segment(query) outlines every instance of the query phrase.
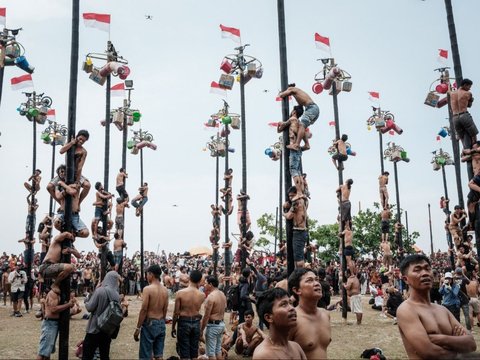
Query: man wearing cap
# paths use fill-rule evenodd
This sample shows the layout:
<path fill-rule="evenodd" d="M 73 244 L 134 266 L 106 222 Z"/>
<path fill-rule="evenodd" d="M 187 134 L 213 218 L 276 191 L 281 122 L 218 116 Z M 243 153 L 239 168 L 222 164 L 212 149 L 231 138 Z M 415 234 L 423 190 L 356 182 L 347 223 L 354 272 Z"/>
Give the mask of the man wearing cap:
<path fill-rule="evenodd" d="M 165 320 L 168 307 L 168 294 L 167 290 L 160 282 L 161 269 L 159 265 L 153 264 L 147 270 L 147 279 L 150 284 L 143 289 L 142 304 L 139 314 L 136 328 L 134 334 L 134 341 L 140 341 L 139 354 L 139 359 L 146 359 L 150 360 L 152 358 L 159 359 L 163 358 L 164 345 L 166 333 Z"/>
<path fill-rule="evenodd" d="M 469 311 L 469 305 L 470 299 L 467 293 L 466 285 L 470 284 L 470 280 L 465 276 L 464 277 L 463 271 L 461 267 L 456 267 L 454 277 L 454 281 L 459 287 L 459 293 L 460 307 L 464 315 L 465 319 L 465 323 L 467 330 L 471 331 L 472 328 L 470 320 Z"/>
<path fill-rule="evenodd" d="M 443 297 L 442 301 L 442 305 L 446 307 L 454 316 L 456 320 L 460 322 L 460 302 L 459 295 L 460 287 L 453 281 L 453 277 L 451 272 L 446 272 L 441 282 L 444 283 L 440 286 L 439 292 Z"/>
<path fill-rule="evenodd" d="M 8 277 L 8 281 L 11 285 L 11 298 L 13 303 L 13 307 L 14 313 L 10 316 L 21 317 L 23 316 L 20 312 L 21 308 L 21 304 L 23 300 L 23 297 L 25 289 L 25 285 L 27 282 L 27 276 L 25 271 L 21 269 L 22 262 L 17 262 L 14 271 L 11 271 Z"/>

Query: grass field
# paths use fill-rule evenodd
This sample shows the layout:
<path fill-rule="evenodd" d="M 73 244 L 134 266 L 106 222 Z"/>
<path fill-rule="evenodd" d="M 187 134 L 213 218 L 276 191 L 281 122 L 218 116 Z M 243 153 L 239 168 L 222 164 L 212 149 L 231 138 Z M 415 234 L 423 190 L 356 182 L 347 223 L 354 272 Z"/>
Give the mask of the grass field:
<path fill-rule="evenodd" d="M 359 359 L 363 350 L 372 347 L 380 347 L 388 359 L 401 359 L 407 357 L 397 327 L 391 320 L 380 317 L 378 311 L 372 310 L 368 304 L 368 296 L 363 298 L 364 310 L 363 324 L 359 327 L 355 323 L 355 316 L 349 312 L 347 323 L 342 320 L 340 312 L 331 312 L 332 342 L 328 349 L 328 358 L 333 359 Z M 41 322 L 35 318 L 34 313 L 26 314 L 21 318 L 10 317 L 11 309 L 7 303 L 7 307 L 0 306 L 0 321 L 1 325 L 0 348 L 0 359 L 34 359 L 37 353 Z M 133 296 L 130 298 L 129 317 L 124 320 L 118 338 L 112 342 L 110 355 L 112 359 L 138 359 L 138 343 L 134 342 L 133 335 L 141 302 Z M 83 339 L 87 321 L 81 319 L 81 314 L 73 318 L 70 323 L 70 359 L 76 359 L 75 354 L 76 345 L 79 340 Z M 167 337 L 165 346 L 164 359 L 175 354 L 175 341 L 170 336 L 171 325 L 167 325 Z M 476 340 L 480 345 L 480 328 L 475 327 L 474 334 Z M 240 359 L 243 357 L 235 355 L 233 348 L 229 354 L 229 359 Z M 169 309 L 169 315 L 172 315 L 173 305 L 172 300 Z M 58 359 L 57 354 L 53 354 L 52 359 Z M 39 307 L 35 303 L 34 308 Z M 337 300 L 333 297 L 332 302 Z"/>

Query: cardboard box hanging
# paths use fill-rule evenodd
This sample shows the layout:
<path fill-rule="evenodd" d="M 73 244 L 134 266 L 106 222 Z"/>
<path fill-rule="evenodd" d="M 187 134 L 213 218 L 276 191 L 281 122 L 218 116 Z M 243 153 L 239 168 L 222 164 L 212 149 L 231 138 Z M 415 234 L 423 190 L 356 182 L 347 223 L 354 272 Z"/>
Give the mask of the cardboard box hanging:
<path fill-rule="evenodd" d="M 222 74 L 219 80 L 219 85 L 224 88 L 230 90 L 232 89 L 235 79 L 234 76 L 225 74 Z"/>

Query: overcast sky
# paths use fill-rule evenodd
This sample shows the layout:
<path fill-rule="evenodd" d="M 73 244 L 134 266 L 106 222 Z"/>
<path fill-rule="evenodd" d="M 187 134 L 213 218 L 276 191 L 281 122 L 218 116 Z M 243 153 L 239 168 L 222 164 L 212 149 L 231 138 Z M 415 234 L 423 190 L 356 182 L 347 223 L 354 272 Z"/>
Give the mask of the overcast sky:
<path fill-rule="evenodd" d="M 278 195 L 278 164 L 264 155 L 264 149 L 278 140 L 277 133 L 266 124 L 281 120 L 281 106 L 274 98 L 280 89 L 280 76 L 276 1 L 270 0 L 219 1 L 82 0 L 80 12 L 111 13 L 111 39 L 120 55 L 128 59 L 135 90 L 132 94 L 132 106 L 140 109 L 143 115 L 141 125 L 154 135 L 158 151 L 144 150 L 145 181 L 150 185 L 149 201 L 145 208 L 145 250 L 184 251 L 195 245 L 207 245 L 211 224 L 210 205 L 215 199 L 215 159 L 202 150 L 213 131 L 204 128 L 203 123 L 222 106 L 221 97 L 209 93 L 210 81 L 219 81 L 222 56 L 234 53 L 235 42 L 221 38 L 219 24 L 240 29 L 243 43 L 250 44 L 245 53 L 259 59 L 265 68 L 263 78 L 250 81 L 246 86 L 246 110 L 249 207 L 253 222 L 264 213 L 275 213 Z M 448 65 L 453 67 L 444 2 L 439 0 L 339 0 L 333 1 L 285 0 L 289 81 L 309 92 L 320 107 L 320 117 L 312 127 L 311 150 L 303 155 L 303 167 L 308 176 L 311 195 L 309 216 L 323 224 L 334 223 L 337 215 L 336 204 L 337 173 L 327 152 L 335 133 L 328 123 L 333 120 L 332 98 L 325 92 L 316 96 L 311 89 L 315 74 L 323 68 L 317 60 L 327 55 L 314 47 L 314 32 L 329 37 L 335 61 L 352 75 L 353 88 L 350 93 L 341 93 L 338 98 L 341 132 L 349 134 L 349 141 L 358 155 L 347 160 L 344 177 L 354 179 L 351 197 L 353 214 L 378 202 L 378 177 L 380 170 L 377 132 L 367 130 L 366 119 L 372 114 L 368 91 L 379 91 L 382 108 L 392 111 L 404 132 L 401 136 L 384 135 L 384 142 L 393 141 L 404 147 L 412 161 L 398 164 L 402 208 L 408 211 L 409 230 L 420 232 L 419 246 L 429 252 L 428 202 L 432 208 L 434 249 L 446 247 L 442 213 L 438 204 L 443 191 L 441 172 L 433 172 L 431 163 L 432 151 L 441 147 L 451 153 L 450 139 L 436 142 L 436 134 L 447 122 L 447 108 L 433 109 L 423 104 L 431 83 L 436 79 L 438 49 L 449 49 Z M 0 7 L 7 7 L 7 28 L 24 27 L 17 39 L 25 48 L 28 61 L 35 67 L 34 89 L 52 96 L 59 123 L 67 123 L 71 28 L 71 0 L 0 0 Z M 0 116 L 2 178 L 0 216 L 2 220 L 2 250 L 18 253 L 22 248 L 16 241 L 23 237 L 27 207 L 23 183 L 32 172 L 32 124 L 18 114 L 16 109 L 26 96 L 10 89 L 10 78 L 25 74 L 14 66 L 5 70 Z M 109 34 L 85 26 L 80 22 L 80 33 L 77 129 L 89 129 L 91 136 L 86 145 L 88 156 L 83 173 L 93 183 L 103 180 L 104 129 L 99 123 L 105 116 L 105 89 L 90 80 L 80 67 L 88 52 L 104 52 Z M 480 2 L 475 0 L 453 1 L 457 34 L 464 76 L 473 80 L 472 94 L 478 98 L 478 40 L 472 27 L 480 12 Z M 42 190 L 39 196 L 38 221 L 48 212 L 47 184 L 51 165 L 51 147 L 39 141 L 37 165 L 43 172 Z M 233 131 L 230 142 L 236 151 L 229 159 L 234 170 L 233 193 L 237 194 L 241 186 L 241 131 Z M 111 127 L 110 183 L 112 192 L 116 173 L 121 164 L 121 133 Z M 129 209 L 126 219 L 126 239 L 129 255 L 139 248 L 139 221 Z M 127 154 L 128 190 L 133 197 L 139 184 L 139 156 Z M 94 188 L 82 207 L 81 218 L 89 225 L 93 215 Z M 240 112 L 240 92 L 237 82 L 227 98 L 232 112 Z M 447 170 L 448 187 L 452 206 L 457 203 L 454 169 L 451 165 Z M 94 249 L 90 238 L 76 240 L 79 250 Z M 466 167 L 462 164 L 463 191 L 467 193 Z M 393 177 L 389 188 L 391 201 L 396 202 Z M 112 107 L 121 106 L 121 98 L 112 98 Z M 386 160 L 385 167 L 393 175 L 393 164 Z M 237 232 L 236 219 L 231 219 L 230 228 Z M 474 119 L 478 118 L 477 103 L 472 109 Z M 57 165 L 64 157 L 56 154 Z M 38 138 L 44 126 L 37 126 Z M 113 78 L 112 85 L 121 81 Z"/>

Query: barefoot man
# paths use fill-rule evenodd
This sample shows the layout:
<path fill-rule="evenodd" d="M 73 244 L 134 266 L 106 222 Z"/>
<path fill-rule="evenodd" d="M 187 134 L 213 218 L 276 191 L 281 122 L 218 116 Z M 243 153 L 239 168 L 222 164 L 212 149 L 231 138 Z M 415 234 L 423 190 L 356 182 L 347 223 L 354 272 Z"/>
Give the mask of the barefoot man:
<path fill-rule="evenodd" d="M 463 79 L 458 90 L 450 93 L 450 102 L 453 115 L 453 122 L 457 139 L 461 141 L 464 149 L 470 149 L 477 139 L 478 130 L 471 115 L 468 110 L 472 105 L 474 99 L 470 91 L 473 82 L 468 79 Z"/>
<path fill-rule="evenodd" d="M 139 360 L 149 360 L 153 358 L 158 360 L 163 358 L 164 345 L 166 329 L 165 322 L 168 306 L 168 294 L 167 289 L 160 283 L 161 268 L 156 263 L 147 269 L 147 278 L 149 285 L 143 289 L 142 304 L 139 314 L 136 328 L 134 334 L 135 341 L 139 341 L 139 333 L 140 335 Z"/>
<path fill-rule="evenodd" d="M 286 220 L 293 220 L 293 255 L 295 263 L 295 267 L 300 268 L 304 267 L 304 249 L 307 238 L 307 213 L 305 204 L 304 195 L 298 198 L 297 189 L 294 185 L 288 191 L 289 200 L 283 204 L 283 214 Z"/>
<path fill-rule="evenodd" d="M 308 138 L 306 134 L 306 128 L 315 123 L 319 116 L 319 107 L 313 101 L 309 95 L 301 89 L 297 88 L 295 83 L 293 83 L 288 85 L 288 88 L 284 91 L 279 93 L 279 97 L 283 98 L 292 95 L 295 99 L 299 105 L 305 107 L 305 110 L 300 120 L 296 142 L 289 145 L 288 148 L 295 150 L 300 150 L 300 143 L 302 138 L 307 146 L 308 142 Z"/>
<path fill-rule="evenodd" d="M 181 359 L 193 359 L 198 357 L 198 352 L 200 333 L 200 321 L 202 317 L 199 312 L 202 304 L 205 299 L 205 294 L 198 290 L 202 279 L 202 273 L 198 270 L 191 270 L 189 278 L 189 286 L 181 290 L 176 293 L 171 335 L 174 339 L 176 336 L 176 325 L 178 322 L 178 337 L 177 341 L 178 347 L 178 352 Z"/>
<path fill-rule="evenodd" d="M 218 289 L 218 279 L 214 276 L 207 276 L 205 283 L 205 288 L 209 294 L 206 300 L 204 310 L 204 315 L 201 324 L 200 334 L 202 334 L 206 327 L 205 336 L 201 335 L 201 336 L 205 341 L 206 349 L 206 353 L 209 359 L 213 359 L 222 360 L 222 340 L 225 327 L 224 320 L 224 315 L 227 303 L 224 293 Z"/>
<path fill-rule="evenodd" d="M 424 255 L 418 254 L 407 256 L 400 265 L 402 279 L 408 284 L 410 291 L 410 297 L 401 304 L 397 311 L 398 325 L 405 349 L 410 359 L 455 359 L 459 353 L 469 353 L 476 350 L 476 344 L 472 335 L 468 334 L 466 329 L 457 321 L 447 308 L 430 302 L 430 291 L 432 287 L 433 280 L 431 264 L 429 258 Z"/>
<path fill-rule="evenodd" d="M 347 274 L 348 278 L 347 282 L 343 285 L 347 292 L 347 294 L 350 299 L 350 306 L 353 313 L 355 313 L 357 321 L 357 325 L 361 325 L 363 315 L 362 298 L 360 294 L 361 285 L 359 280 L 356 275 L 355 272 L 351 272 L 351 270 L 347 268 Z"/>
<path fill-rule="evenodd" d="M 289 332 L 289 339 L 298 343 L 304 351 L 307 359 L 327 359 L 327 348 L 331 341 L 330 315 L 327 310 L 317 307 L 317 303 L 322 297 L 322 287 L 317 277 L 313 271 L 304 268 L 302 269 L 295 269 L 290 276 L 288 282 L 290 293 L 294 295 L 298 302 L 296 309 L 297 313 L 297 326 Z"/>
<path fill-rule="evenodd" d="M 297 326 L 297 317 L 295 308 L 292 305 L 287 291 L 281 288 L 270 288 L 258 298 L 258 314 L 264 321 L 269 330 L 269 334 L 265 340 L 256 348 L 253 356 L 253 360 L 266 359 L 300 359 L 302 360 L 307 359 L 304 352 L 301 347 L 297 342 L 288 340 L 289 332 Z"/>
<path fill-rule="evenodd" d="M 347 222 L 351 227 L 352 216 L 351 218 L 351 204 L 349 199 L 351 191 L 351 187 L 353 183 L 353 179 L 347 179 L 344 184 L 338 187 L 337 191 L 340 195 L 341 223 L 342 221 L 344 228 Z"/>
<path fill-rule="evenodd" d="M 384 209 L 388 207 L 388 203 L 389 197 L 387 188 L 389 172 L 388 171 L 384 171 L 378 178 L 379 182 L 379 189 L 381 204 L 382 208 Z"/>

